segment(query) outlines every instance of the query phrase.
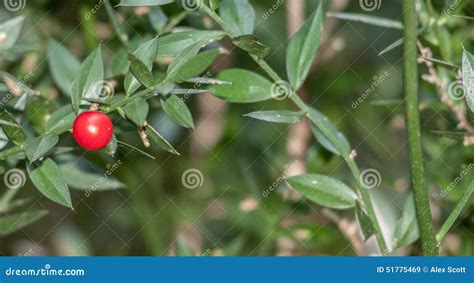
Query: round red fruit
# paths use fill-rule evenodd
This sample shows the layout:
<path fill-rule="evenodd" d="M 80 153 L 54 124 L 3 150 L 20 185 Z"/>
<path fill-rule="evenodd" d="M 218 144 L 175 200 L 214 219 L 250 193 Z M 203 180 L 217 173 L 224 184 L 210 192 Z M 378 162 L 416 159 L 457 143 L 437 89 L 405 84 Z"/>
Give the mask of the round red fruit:
<path fill-rule="evenodd" d="M 113 134 L 113 126 L 111 121 L 109 117 L 105 114 L 101 112 L 93 111 L 88 111 L 82 113 L 77 116 L 74 122 L 73 127 L 73 134 L 74 138 L 79 145 L 84 148 L 92 151 L 99 150 L 107 146 L 112 138 Z"/>

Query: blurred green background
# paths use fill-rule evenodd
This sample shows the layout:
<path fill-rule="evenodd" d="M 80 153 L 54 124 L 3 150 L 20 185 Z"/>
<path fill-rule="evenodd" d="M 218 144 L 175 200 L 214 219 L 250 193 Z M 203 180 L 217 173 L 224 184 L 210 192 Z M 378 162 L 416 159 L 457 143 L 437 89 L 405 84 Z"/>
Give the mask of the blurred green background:
<path fill-rule="evenodd" d="M 120 147 L 115 159 L 78 150 L 74 153 L 82 159 L 79 164 L 101 171 L 119 161 L 123 164 L 111 176 L 127 185 L 124 189 L 93 193 L 87 197 L 83 191 L 72 190 L 74 212 L 52 203 L 40 195 L 28 181 L 19 196 L 34 196 L 35 206 L 47 208 L 51 213 L 32 225 L 0 239 L 0 253 L 6 255 L 28 254 L 35 255 L 354 255 L 356 251 L 340 229 L 341 219 L 334 221 L 322 208 L 299 197 L 281 180 L 291 162 L 288 139 L 292 132 L 289 126 L 270 124 L 244 117 L 245 113 L 265 109 L 295 109 L 291 102 L 274 100 L 256 104 L 226 104 L 206 94 L 191 96 L 186 102 L 192 111 L 197 127 L 194 131 L 188 131 L 169 120 L 157 106 L 151 111 L 150 120 L 182 155 L 175 156 L 153 147 L 149 151 L 157 160 L 152 160 Z M 331 118 L 357 151 L 357 160 L 362 168 L 374 168 L 381 173 L 382 186 L 371 191 L 387 234 L 391 233 L 409 191 L 409 176 L 403 115 L 401 47 L 379 56 L 381 51 L 401 37 L 401 31 L 328 17 L 325 24 L 324 37 L 315 63 L 303 91 L 306 101 Z M 42 93 L 54 108 L 67 100 L 54 85 L 45 59 L 47 38 L 54 37 L 82 60 L 100 43 L 103 47 L 104 58 L 109 77 L 113 76 L 114 55 L 120 54 L 120 44 L 115 36 L 104 8 L 98 8 L 87 21 L 84 16 L 95 8 L 97 1 L 28 1 L 25 8 L 18 13 L 27 16 L 20 43 L 30 51 L 24 56 L 0 62 L 1 67 L 20 77 L 34 71 L 27 83 Z M 436 136 L 431 130 L 456 131 L 457 119 L 441 101 L 435 87 L 423 82 L 421 88 L 423 137 L 428 183 L 433 202 L 435 225 L 439 227 L 471 179 L 470 173 L 461 184 L 441 198 L 440 193 L 460 174 L 463 165 L 473 162 L 474 150 L 461 142 Z M 285 74 L 285 55 L 288 32 L 287 0 L 270 12 L 278 0 L 251 1 L 256 11 L 256 35 L 260 41 L 272 49 L 266 60 L 281 74 Z M 303 161 L 310 172 L 335 176 L 350 185 L 355 184 L 341 159 L 320 146 L 313 138 L 308 138 Z M 152 10 L 115 7 L 122 20 L 121 25 L 132 43 L 156 35 L 161 23 L 152 17 L 159 12 Z M 442 255 L 474 255 L 474 213 L 473 200 L 441 247 Z M 446 26 L 453 49 L 452 64 L 461 65 L 461 42 L 472 52 L 474 20 L 454 18 Z M 358 13 L 401 20 L 400 1 L 384 0 L 380 8 L 370 13 L 362 10 L 358 1 L 333 0 L 330 6 L 331 11 Z M 227 38 L 220 43 L 230 52 L 218 58 L 211 72 L 230 67 L 238 67 L 260 72 L 258 68 L 244 52 L 234 49 Z M 186 16 L 178 27 L 210 28 L 211 21 L 198 13 Z M 189 169 L 199 169 L 197 189 L 188 189 L 183 184 L 183 173 Z M 134 128 L 123 123 L 121 138 L 132 144 L 141 143 Z M 387 72 L 389 76 L 359 105 L 353 108 L 353 103 L 373 86 L 375 79 Z M 169 19 L 183 11 L 176 4 L 161 7 Z M 435 58 L 442 58 L 435 39 L 423 42 L 432 49 Z M 416 244 L 397 253 L 402 254 L 419 254 L 421 248 Z M 305 1 L 305 17 L 314 10 L 319 1 Z M 468 3 L 459 13 L 474 17 L 474 3 Z M 352 212 L 341 211 L 336 216 L 354 224 Z M 434 1 L 437 10 L 442 11 L 452 1 Z M 376 253 L 372 238 L 364 249 L 366 254 Z M 13 17 L 13 13 L 1 9 L 0 21 Z M 63 145 L 73 145 L 70 133 L 60 139 Z M 123 91 L 120 79 L 115 92 Z M 425 73 L 425 68 L 420 65 L 420 72 Z M 342 229 L 354 229 L 350 225 Z"/>

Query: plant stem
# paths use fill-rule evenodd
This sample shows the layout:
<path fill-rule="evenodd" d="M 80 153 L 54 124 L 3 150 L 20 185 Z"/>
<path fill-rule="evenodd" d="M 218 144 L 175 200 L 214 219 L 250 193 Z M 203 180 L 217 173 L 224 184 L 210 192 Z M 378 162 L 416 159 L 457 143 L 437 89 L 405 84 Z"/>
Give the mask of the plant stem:
<path fill-rule="evenodd" d="M 417 36 L 416 32 L 417 20 L 415 5 L 415 1 L 411 0 L 404 0 L 403 7 L 404 33 L 405 35 L 403 57 L 404 55 L 404 88 L 407 130 L 408 134 L 408 146 L 412 184 L 414 193 L 417 217 L 420 230 L 420 236 L 424 255 L 432 256 L 438 254 L 437 243 L 433 226 L 428 193 L 425 183 L 420 128 L 420 120 L 418 96 L 417 45 L 416 47 Z"/>
<path fill-rule="evenodd" d="M 446 235 L 452 227 L 456 220 L 467 203 L 469 199 L 474 192 L 474 182 L 472 182 L 469 187 L 467 191 L 465 191 L 460 201 L 458 202 L 453 210 L 441 228 L 436 237 L 436 240 L 439 242 L 443 241 L 442 240 Z"/>
<path fill-rule="evenodd" d="M 0 152 L 0 160 L 4 160 L 8 157 L 15 154 L 20 152 L 24 150 L 24 147 L 20 145 L 19 145 Z"/>
<path fill-rule="evenodd" d="M 360 174 L 359 169 L 354 160 L 348 158 L 344 158 L 358 186 L 360 194 L 364 202 L 368 214 L 373 224 L 376 231 L 375 234 L 380 249 L 383 253 L 387 253 L 388 249 L 379 224 L 374 208 L 370 195 L 366 189 L 362 185 L 359 180 L 360 178 Z M 250 56 L 271 79 L 276 82 L 284 81 L 281 78 L 266 61 L 253 54 L 249 54 Z M 229 36 L 233 37 L 230 31 L 226 30 L 224 21 L 213 11 L 203 4 L 203 11 L 208 14 Z M 295 105 L 302 111 L 306 113 L 309 107 L 293 90 L 289 96 Z"/>

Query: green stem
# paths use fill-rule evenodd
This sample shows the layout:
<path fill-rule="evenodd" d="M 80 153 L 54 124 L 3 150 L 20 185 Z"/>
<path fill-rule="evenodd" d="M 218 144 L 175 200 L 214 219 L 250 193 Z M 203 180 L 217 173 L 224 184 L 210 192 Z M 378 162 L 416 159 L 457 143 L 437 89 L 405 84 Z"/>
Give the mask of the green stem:
<path fill-rule="evenodd" d="M 448 218 L 447 219 L 441 228 L 436 237 L 437 241 L 440 242 L 446 235 L 452 227 L 456 220 L 459 216 L 471 196 L 474 192 L 474 182 L 472 182 L 468 189 L 463 195 L 460 201 L 458 202 Z"/>
<path fill-rule="evenodd" d="M 344 158 L 345 161 L 350 169 L 352 174 L 356 181 L 368 214 L 376 230 L 376 238 L 382 253 L 387 253 L 388 249 L 380 227 L 370 195 L 366 189 L 360 183 L 360 173 L 355 161 L 349 158 Z M 262 70 L 266 72 L 269 77 L 276 82 L 283 81 L 282 79 L 266 61 L 252 54 L 249 54 L 252 59 L 259 65 Z M 222 29 L 232 37 L 233 37 L 232 33 L 226 29 L 224 21 L 213 11 L 203 4 L 203 11 L 209 15 Z M 309 106 L 294 92 L 292 92 L 289 97 L 301 111 L 307 113 Z"/>
<path fill-rule="evenodd" d="M 146 89 L 132 96 L 127 96 L 123 99 L 112 104 L 108 106 L 101 106 L 100 108 L 103 112 L 108 113 L 109 113 L 116 110 L 121 107 L 139 98 L 143 98 L 153 93 L 155 91 L 150 89 Z"/>
<path fill-rule="evenodd" d="M 8 190 L 7 190 L 0 200 L 0 213 L 7 211 L 8 211 L 10 203 L 11 199 L 12 200 L 19 190 L 20 189 L 10 189 Z"/>
<path fill-rule="evenodd" d="M 20 152 L 24 150 L 24 147 L 20 145 L 13 147 L 8 149 L 1 152 L 0 153 L 0 160 L 4 160 L 8 157 L 15 154 Z"/>
<path fill-rule="evenodd" d="M 417 50 L 416 48 L 417 36 L 416 32 L 417 20 L 415 5 L 417 1 L 409 0 L 404 0 L 403 5 L 404 15 L 403 13 L 405 41 L 404 42 L 404 88 L 406 115 L 406 120 L 408 136 L 408 146 L 412 184 L 414 193 L 417 217 L 420 230 L 420 236 L 424 255 L 432 256 L 438 254 L 437 242 L 435 236 L 430 208 L 428 192 L 425 184 L 420 127 L 420 120 L 418 96 Z"/>

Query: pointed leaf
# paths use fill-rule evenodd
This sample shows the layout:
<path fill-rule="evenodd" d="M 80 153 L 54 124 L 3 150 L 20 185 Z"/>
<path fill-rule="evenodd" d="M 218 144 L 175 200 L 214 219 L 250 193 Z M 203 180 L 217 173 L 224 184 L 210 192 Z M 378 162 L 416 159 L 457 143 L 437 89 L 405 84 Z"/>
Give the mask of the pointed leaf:
<path fill-rule="evenodd" d="M 145 129 L 148 136 L 161 148 L 173 154 L 180 155 L 172 145 L 167 141 L 151 126 L 147 124 L 146 126 L 145 124 Z"/>
<path fill-rule="evenodd" d="M 362 208 L 359 202 L 357 201 L 356 200 L 355 213 L 360 227 L 365 240 L 366 240 L 377 231 L 375 229 L 370 218 Z"/>
<path fill-rule="evenodd" d="M 209 86 L 209 90 L 215 95 L 224 99 L 230 102 L 245 103 L 249 103 L 267 100 L 272 98 L 272 83 L 265 78 L 255 73 L 241 69 L 230 69 L 222 72 L 217 75 L 216 79 L 229 82 L 229 84 L 215 85 Z"/>
<path fill-rule="evenodd" d="M 21 125 L 17 123 L 14 117 L 6 110 L 2 110 L 0 113 L 0 123 L 1 127 L 8 138 L 12 140 L 16 145 L 20 145 L 21 144 L 26 140 L 27 136 Z"/>
<path fill-rule="evenodd" d="M 286 123 L 290 124 L 294 123 L 298 123 L 302 121 L 304 117 L 304 113 L 300 112 L 284 111 L 256 111 L 258 112 L 254 112 L 243 115 L 245 116 L 260 120 L 277 123 Z"/>
<path fill-rule="evenodd" d="M 135 78 L 142 84 L 148 88 L 152 88 L 154 84 L 154 79 L 153 75 L 146 65 L 139 59 L 132 54 L 130 53 L 129 52 L 128 57 L 130 61 L 130 69 Z"/>
<path fill-rule="evenodd" d="M 464 49 L 462 60 L 462 65 L 463 85 L 464 91 L 467 103 L 472 113 L 473 111 L 474 113 L 474 55 L 465 50 Z"/>
<path fill-rule="evenodd" d="M 403 26 L 401 22 L 385 18 L 378 17 L 365 14 L 349 13 L 328 13 L 328 16 L 346 20 L 351 21 L 363 23 L 371 25 L 389 28 L 399 29 L 403 29 Z"/>
<path fill-rule="evenodd" d="M 195 44 L 199 42 L 201 43 L 203 47 L 221 39 L 224 37 L 225 33 L 221 31 L 209 31 L 194 30 L 190 31 L 186 31 L 174 33 L 158 38 L 158 56 L 175 56 L 191 45 Z"/>
<path fill-rule="evenodd" d="M 46 124 L 46 128 L 47 132 L 51 132 L 59 135 L 71 129 L 74 121 L 76 117 L 76 114 L 73 109 L 71 105 L 67 105 L 55 111 L 48 120 Z"/>
<path fill-rule="evenodd" d="M 255 20 L 255 12 L 252 6 L 248 0 L 223 0 L 219 8 L 219 13 L 223 20 L 228 30 L 230 30 L 233 36 L 238 36 L 248 34 L 252 34 L 254 30 Z"/>
<path fill-rule="evenodd" d="M 72 93 L 72 84 L 74 80 L 79 72 L 81 67 L 81 63 L 63 46 L 55 40 L 49 38 L 48 43 L 48 63 L 51 74 L 55 83 L 63 93 L 70 97 Z"/>
<path fill-rule="evenodd" d="M 393 245 L 393 249 L 397 249 L 404 246 L 408 245 L 416 241 L 419 237 L 419 229 L 416 216 L 414 196 L 410 194 L 405 202 L 403 210 L 403 215 L 398 221 L 395 227 L 394 234 Z"/>
<path fill-rule="evenodd" d="M 51 133 L 47 133 L 42 136 L 34 138 L 28 138 L 26 141 L 26 155 L 30 162 L 32 163 L 40 158 L 51 149 L 56 145 L 59 140 L 58 134 Z"/>
<path fill-rule="evenodd" d="M 188 47 L 178 54 L 168 67 L 167 71 L 167 75 L 165 81 L 168 82 L 181 81 L 185 78 L 178 77 L 178 73 L 185 68 L 192 58 L 196 56 L 201 48 L 202 44 L 199 42 Z"/>
<path fill-rule="evenodd" d="M 57 165 L 54 161 L 50 159 L 46 159 L 41 165 L 34 169 L 29 171 L 29 175 L 32 182 L 41 193 L 51 200 L 62 205 L 67 207 L 72 208 L 70 193 L 62 174 Z"/>
<path fill-rule="evenodd" d="M 333 151 L 329 145 L 328 147 L 327 141 L 331 144 L 338 153 L 347 158 L 350 155 L 351 149 L 349 144 L 345 136 L 330 122 L 328 118 L 318 111 L 313 108 L 309 108 L 307 114 L 308 117 L 314 124 L 323 135 L 324 135 L 325 139 L 318 138 L 323 146 L 329 150 Z"/>
<path fill-rule="evenodd" d="M 326 137 L 314 124 L 311 124 L 311 130 L 313 134 L 313 135 L 320 144 L 323 147 L 327 150 L 335 154 L 336 155 L 341 155 L 338 151 Z"/>
<path fill-rule="evenodd" d="M 158 38 L 154 38 L 144 43 L 133 52 L 134 56 L 144 63 L 148 71 L 152 72 L 153 63 L 157 55 L 158 45 L 159 41 Z M 127 73 L 125 77 L 124 84 L 126 95 L 130 95 L 137 90 L 140 86 L 139 82 L 131 73 Z"/>
<path fill-rule="evenodd" d="M 212 64 L 219 54 L 219 49 L 210 49 L 212 50 L 207 50 L 198 54 L 192 58 L 179 69 L 174 76 L 175 81 L 180 83 L 186 80 L 199 75 L 209 68 L 210 65 Z"/>
<path fill-rule="evenodd" d="M 139 126 L 145 125 L 144 124 L 148 115 L 149 110 L 149 106 L 147 101 L 144 99 L 135 99 L 134 101 L 128 104 L 124 107 L 123 108 L 128 119 L 129 119 L 134 123 Z"/>
<path fill-rule="evenodd" d="M 307 76 L 319 46 L 323 22 L 323 8 L 322 1 L 317 10 L 316 10 L 299 30 L 290 40 L 287 50 L 286 56 L 287 72 L 290 83 L 295 90 L 299 89 L 305 80 Z"/>
<path fill-rule="evenodd" d="M 0 52 L 11 48 L 17 41 L 20 35 L 25 17 L 23 16 L 19 16 L 14 18 L 13 18 L 0 24 L 0 34 L 2 38 L 4 38 L 0 43 Z"/>
<path fill-rule="evenodd" d="M 166 99 L 162 99 L 161 102 L 162 107 L 165 112 L 173 121 L 182 126 L 188 128 L 194 128 L 194 124 L 192 116 L 190 111 L 184 102 L 179 97 L 175 95 L 171 95 Z"/>
<path fill-rule="evenodd" d="M 345 184 L 338 180 L 328 176 L 313 174 L 305 174 L 298 176 L 290 177 L 286 180 L 292 187 L 310 200 L 320 205 L 335 209 L 346 209 L 354 207 L 357 197 L 355 193 Z"/>
<path fill-rule="evenodd" d="M 255 35 L 244 35 L 233 38 L 232 41 L 236 46 L 245 51 L 251 54 L 255 55 L 259 58 L 263 58 L 267 56 L 270 50 L 269 47 L 268 47 L 264 45 L 259 42 L 258 41 Z"/>
<path fill-rule="evenodd" d="M 71 98 L 73 107 L 76 112 L 79 112 L 80 108 L 81 102 L 85 97 L 90 98 L 94 98 L 99 95 L 98 90 L 98 85 L 101 85 L 104 79 L 104 68 L 102 60 L 101 49 L 99 47 L 90 54 L 86 59 L 81 66 L 80 71 L 73 83 L 72 88 L 72 94 Z"/>
<path fill-rule="evenodd" d="M 172 3 L 175 1 L 173 0 L 121 0 L 118 6 L 133 6 L 131 7 L 146 6 L 164 5 L 167 4 Z"/>

